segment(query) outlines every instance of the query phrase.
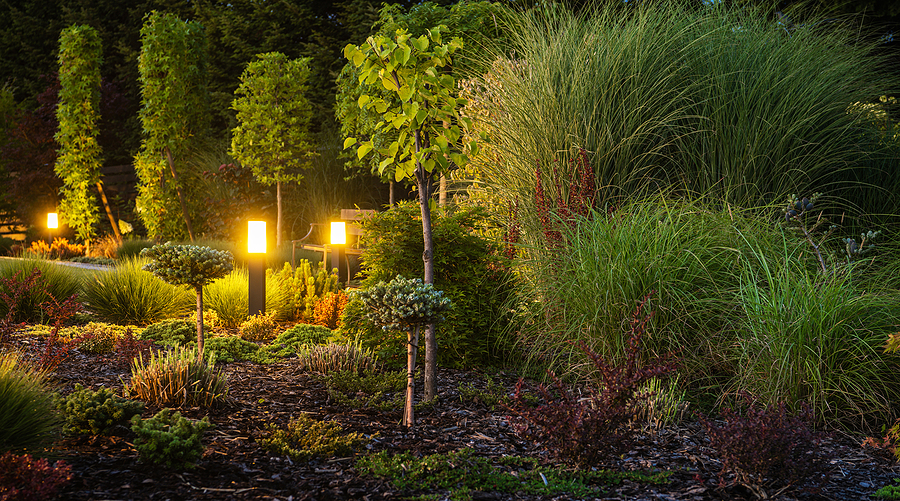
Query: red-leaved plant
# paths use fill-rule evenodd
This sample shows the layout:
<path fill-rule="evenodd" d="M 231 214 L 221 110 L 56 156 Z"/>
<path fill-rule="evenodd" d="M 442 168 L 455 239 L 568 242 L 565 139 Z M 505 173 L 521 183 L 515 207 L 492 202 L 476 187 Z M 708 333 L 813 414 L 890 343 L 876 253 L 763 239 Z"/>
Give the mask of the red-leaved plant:
<path fill-rule="evenodd" d="M 136 338 L 133 333 L 132 328 L 127 328 L 125 334 L 116 340 L 115 351 L 117 356 L 118 366 L 121 368 L 127 369 L 131 367 L 134 360 L 139 357 L 143 360 L 148 360 L 150 357 L 151 347 L 154 341 L 149 339 L 145 340 Z"/>
<path fill-rule="evenodd" d="M 590 359 L 601 382 L 600 388 L 586 387 L 587 396 L 573 392 L 549 369 L 548 374 L 553 383 L 554 392 L 542 384 L 537 389 L 544 403 L 533 407 L 525 401 L 523 393 L 523 380 L 519 380 L 511 405 L 506 406 L 512 428 L 520 436 L 537 442 L 561 460 L 584 466 L 596 464 L 603 458 L 623 450 L 629 444 L 633 431 L 631 424 L 639 418 L 643 400 L 650 396 L 640 391 L 642 385 L 652 378 L 665 376 L 676 370 L 677 362 L 670 356 L 657 358 L 643 365 L 639 365 L 642 348 L 641 342 L 653 313 L 643 314 L 643 308 L 650 298 L 652 291 L 638 305 L 633 315 L 628 340 L 625 362 L 615 367 L 595 353 L 583 341 L 577 344 Z"/>
<path fill-rule="evenodd" d="M 57 461 L 52 467 L 45 458 L 35 459 L 30 455 L 18 455 L 8 452 L 0 456 L 0 501 L 42 501 L 54 498 L 61 487 L 70 481 L 72 477 L 71 469 L 63 460 Z"/>
<path fill-rule="evenodd" d="M 742 413 L 726 407 L 720 414 L 720 422 L 711 421 L 701 414 L 699 418 L 709 437 L 712 448 L 717 451 L 723 462 L 723 467 L 719 476 L 720 487 L 727 487 L 726 474 L 734 474 L 734 482 L 746 487 L 763 499 L 773 495 L 765 490 L 775 488 L 782 491 L 801 480 L 816 485 L 823 479 L 823 471 L 829 460 L 824 450 L 820 450 L 816 447 L 820 437 L 810 429 L 809 425 L 812 421 L 812 411 L 805 403 L 796 415 L 789 413 L 784 402 L 764 407 L 755 404 L 747 394 L 741 394 L 748 408 Z"/>

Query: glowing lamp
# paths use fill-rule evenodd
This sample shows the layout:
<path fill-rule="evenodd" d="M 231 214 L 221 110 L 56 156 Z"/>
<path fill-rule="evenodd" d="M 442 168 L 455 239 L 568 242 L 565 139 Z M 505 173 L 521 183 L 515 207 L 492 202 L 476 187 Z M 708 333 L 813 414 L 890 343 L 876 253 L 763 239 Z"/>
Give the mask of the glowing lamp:
<path fill-rule="evenodd" d="M 331 222 L 331 243 L 334 245 L 342 245 L 346 244 L 346 228 L 344 222 Z"/>
<path fill-rule="evenodd" d="M 51 212 L 47 214 L 47 227 L 50 229 L 54 229 L 58 228 L 58 214 L 54 212 Z"/>
<path fill-rule="evenodd" d="M 266 221 L 248 221 L 248 253 L 266 253 Z"/>

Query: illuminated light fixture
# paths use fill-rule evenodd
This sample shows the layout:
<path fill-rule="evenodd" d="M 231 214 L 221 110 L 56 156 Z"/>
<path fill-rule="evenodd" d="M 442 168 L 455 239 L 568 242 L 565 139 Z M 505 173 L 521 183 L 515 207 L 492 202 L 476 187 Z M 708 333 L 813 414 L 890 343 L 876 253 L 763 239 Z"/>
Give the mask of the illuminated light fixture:
<path fill-rule="evenodd" d="M 47 227 L 50 229 L 58 229 L 58 214 L 55 212 L 51 212 L 47 214 Z"/>
<path fill-rule="evenodd" d="M 346 226 L 345 222 L 331 222 L 331 243 L 335 245 L 346 245 Z"/>
<path fill-rule="evenodd" d="M 248 221 L 248 251 L 249 255 L 248 264 L 248 299 L 249 315 L 259 315 L 265 313 L 265 276 L 266 260 L 265 256 L 266 250 L 266 221 Z"/>
<path fill-rule="evenodd" d="M 248 221 L 248 253 L 266 253 L 266 221 Z"/>
<path fill-rule="evenodd" d="M 331 229 L 332 258 L 331 269 L 337 269 L 338 273 L 338 281 L 344 283 L 348 278 L 348 273 L 342 265 L 345 259 L 346 230 L 346 226 L 345 222 L 331 222 Z"/>

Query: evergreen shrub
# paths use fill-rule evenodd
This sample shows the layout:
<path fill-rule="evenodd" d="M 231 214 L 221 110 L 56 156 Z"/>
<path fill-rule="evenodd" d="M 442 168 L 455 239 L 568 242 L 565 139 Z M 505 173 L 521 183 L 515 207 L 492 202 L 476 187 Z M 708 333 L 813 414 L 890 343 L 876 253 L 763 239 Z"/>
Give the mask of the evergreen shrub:
<path fill-rule="evenodd" d="M 508 263 L 497 244 L 483 235 L 489 224 L 486 211 L 476 207 L 458 207 L 452 210 L 436 210 L 432 212 L 434 250 L 435 288 L 442 291 L 455 307 L 446 314 L 446 320 L 437 326 L 437 335 L 442 347 L 438 352 L 438 362 L 445 366 L 462 367 L 479 365 L 504 358 L 510 351 L 502 335 L 511 320 L 504 307 L 513 291 Z M 398 274 L 407 277 L 423 277 L 421 214 L 418 204 L 410 202 L 402 202 L 361 222 L 364 233 L 361 240 L 364 249 L 361 259 L 361 267 L 366 277 L 360 288 L 370 287 L 380 282 L 389 282 Z M 398 354 L 405 352 L 406 336 L 398 331 L 390 339 L 365 317 L 365 309 L 352 299 L 344 311 L 340 332 L 349 340 L 358 336 L 361 344 L 379 351 L 392 351 L 388 345 L 398 346 Z"/>

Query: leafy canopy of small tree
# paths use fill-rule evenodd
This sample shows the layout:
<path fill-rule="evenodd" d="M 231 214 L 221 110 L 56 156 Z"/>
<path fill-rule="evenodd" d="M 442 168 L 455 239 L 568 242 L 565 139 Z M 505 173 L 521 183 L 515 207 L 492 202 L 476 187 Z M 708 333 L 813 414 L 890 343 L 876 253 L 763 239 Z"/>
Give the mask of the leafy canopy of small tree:
<path fill-rule="evenodd" d="M 167 243 L 143 249 L 139 255 L 152 260 L 141 268 L 148 271 L 168 283 L 174 285 L 184 285 L 194 288 L 197 298 L 197 326 L 198 358 L 202 361 L 204 348 L 203 331 L 203 299 L 202 290 L 204 286 L 217 279 L 225 276 L 233 270 L 233 255 L 228 251 L 218 251 L 205 246 L 179 245 L 174 245 Z"/>
<path fill-rule="evenodd" d="M 100 182 L 101 149 L 97 139 L 98 131 L 100 92 L 101 41 L 96 31 L 89 26 L 74 25 L 62 31 L 60 38 L 59 62 L 60 66 L 59 78 L 61 86 L 56 114 L 59 124 L 55 138 L 59 145 L 55 167 L 55 171 L 63 182 L 59 212 L 63 221 L 73 228 L 80 239 L 90 241 L 95 233 L 94 226 L 99 220 L 97 205 L 92 189 Z"/>
<path fill-rule="evenodd" d="M 191 147 L 207 135 L 209 120 L 209 97 L 207 87 L 207 73 L 206 39 L 203 26 L 197 22 L 183 21 L 169 14 L 161 14 L 154 11 L 147 16 L 141 32 L 142 49 L 138 60 L 142 99 L 140 117 L 144 134 L 141 149 L 135 159 L 135 168 L 139 178 L 137 208 L 150 237 L 163 236 L 182 237 L 186 226 L 188 236 L 194 240 L 182 180 L 187 172 L 185 166 L 176 167 L 175 162 L 186 158 Z M 176 203 L 176 194 L 182 210 L 180 214 L 172 210 Z M 182 217 L 185 225 L 179 224 Z"/>
<path fill-rule="evenodd" d="M 312 109 L 305 95 L 308 89 L 307 82 L 310 74 L 308 58 L 290 59 L 282 53 L 272 52 L 258 55 L 257 60 L 249 63 L 241 77 L 241 83 L 235 93 L 238 97 L 232 102 L 239 125 L 233 129 L 232 144 L 232 155 L 240 162 L 251 169 L 256 180 L 265 185 L 276 184 L 278 214 L 276 228 L 276 245 L 280 247 L 282 239 L 282 208 L 281 185 L 285 182 L 298 181 L 302 178 L 301 169 L 311 167 L 310 159 L 316 153 L 309 139 L 309 127 L 312 114 Z"/>
<path fill-rule="evenodd" d="M 370 37 L 363 46 L 347 45 L 343 53 L 359 70 L 359 83 L 368 86 L 380 86 L 395 93 L 400 102 L 383 98 L 380 93 L 362 94 L 358 100 L 358 106 L 380 113 L 381 121 L 375 125 L 375 131 L 392 128 L 398 131 L 396 139 L 376 149 L 371 140 L 359 142 L 351 136 L 344 141 L 344 149 L 357 144 L 357 156 L 361 159 L 374 150 L 382 158 L 377 167 L 379 174 L 392 171 L 396 180 L 414 179 L 417 186 L 422 219 L 424 248 L 423 252 L 424 282 L 431 285 L 434 281 L 434 268 L 430 200 L 435 173 L 450 171 L 451 163 L 460 166 L 467 164 L 469 154 L 477 154 L 478 146 L 476 139 L 463 140 L 462 130 L 471 128 L 471 121 L 458 112 L 466 101 L 455 96 L 456 81 L 451 75 L 442 73 L 439 69 L 450 64 L 452 54 L 464 45 L 458 37 L 445 44 L 441 40 L 441 34 L 447 27 L 438 26 L 415 38 L 404 29 L 398 29 L 393 38 L 384 36 Z M 425 378 L 425 398 L 430 399 L 435 397 L 437 351 L 434 324 L 426 331 Z"/>

